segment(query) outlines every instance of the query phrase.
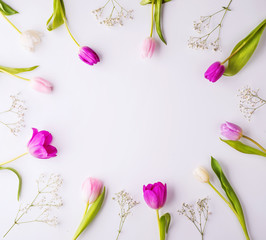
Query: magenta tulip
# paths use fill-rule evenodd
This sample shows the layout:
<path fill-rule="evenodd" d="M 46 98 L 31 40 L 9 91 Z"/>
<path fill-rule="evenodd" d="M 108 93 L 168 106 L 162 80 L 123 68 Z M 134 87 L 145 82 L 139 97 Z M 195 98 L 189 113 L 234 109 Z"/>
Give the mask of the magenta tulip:
<path fill-rule="evenodd" d="M 88 178 L 83 182 L 82 187 L 82 193 L 84 201 L 88 204 L 91 204 L 96 201 L 98 197 L 101 193 L 103 185 L 103 183 L 99 180 L 95 178 Z"/>
<path fill-rule="evenodd" d="M 36 77 L 34 78 L 30 81 L 30 83 L 32 88 L 37 91 L 44 93 L 51 93 L 53 90 L 53 85 L 48 81 L 40 77 Z"/>
<path fill-rule="evenodd" d="M 211 82 L 216 82 L 223 74 L 225 70 L 224 64 L 223 66 L 220 62 L 216 62 L 212 64 L 207 70 L 204 75 L 206 79 L 207 79 Z"/>
<path fill-rule="evenodd" d="M 98 64 L 96 63 L 100 62 L 100 60 L 99 56 L 90 48 L 86 46 L 82 47 L 81 47 L 79 51 L 79 58 L 84 62 L 90 65 Z"/>
<path fill-rule="evenodd" d="M 47 131 L 40 131 L 40 133 L 37 129 L 33 128 L 33 134 L 31 139 L 28 144 L 28 150 L 31 155 L 37 158 L 42 159 L 49 159 L 49 158 L 57 156 L 57 149 L 53 146 L 49 144 L 52 142 L 52 134 Z"/>
<path fill-rule="evenodd" d="M 242 130 L 238 125 L 228 122 L 227 122 L 221 125 L 221 135 L 225 137 L 230 140 L 236 141 L 240 139 L 243 135 L 243 131 Z"/>
<path fill-rule="evenodd" d="M 159 182 L 152 184 L 148 184 L 147 186 L 143 186 L 144 199 L 149 207 L 150 207 L 157 210 L 163 207 L 166 201 L 167 195 L 167 188 L 166 184 L 164 185 L 160 182 Z"/>
<path fill-rule="evenodd" d="M 154 39 L 151 37 L 149 37 L 145 39 L 143 43 L 142 50 L 142 57 L 145 58 L 151 58 L 153 55 L 155 48 L 156 44 Z"/>

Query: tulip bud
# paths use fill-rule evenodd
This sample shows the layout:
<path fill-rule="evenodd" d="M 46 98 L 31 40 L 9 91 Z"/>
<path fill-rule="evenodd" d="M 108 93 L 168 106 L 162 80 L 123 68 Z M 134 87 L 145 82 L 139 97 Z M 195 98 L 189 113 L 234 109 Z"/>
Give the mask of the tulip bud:
<path fill-rule="evenodd" d="M 48 81 L 40 77 L 36 77 L 34 78 L 30 81 L 30 83 L 32 88 L 37 91 L 44 93 L 51 93 L 53 90 L 53 85 Z"/>
<path fill-rule="evenodd" d="M 142 46 L 142 54 L 141 54 L 143 58 L 151 58 L 154 52 L 156 44 L 154 39 L 151 37 L 149 37 L 145 39 Z"/>
<path fill-rule="evenodd" d="M 31 51 L 31 52 L 35 50 L 35 46 L 39 44 L 41 41 L 41 34 L 39 32 L 32 30 L 28 30 L 21 33 L 20 40 L 22 45 L 26 50 Z"/>
<path fill-rule="evenodd" d="M 99 180 L 94 178 L 88 178 L 83 182 L 82 187 L 82 196 L 86 204 L 91 204 L 96 201 L 98 197 L 101 193 L 102 187 L 103 187 L 103 183 Z"/>
<path fill-rule="evenodd" d="M 243 135 L 243 131 L 242 130 L 238 125 L 228 122 L 227 122 L 221 125 L 221 135 L 225 137 L 230 140 L 236 141 L 240 139 Z"/>
<path fill-rule="evenodd" d="M 201 167 L 196 168 L 193 172 L 193 174 L 197 180 L 204 183 L 208 183 L 210 179 L 209 174 L 207 170 Z"/>
<path fill-rule="evenodd" d="M 212 64 L 207 70 L 204 75 L 206 79 L 207 79 L 211 82 L 216 82 L 223 74 L 225 70 L 224 64 L 223 66 L 220 62 L 216 62 Z"/>
<path fill-rule="evenodd" d="M 81 47 L 79 51 L 79 58 L 84 62 L 90 65 L 98 64 L 96 63 L 100 62 L 100 60 L 99 56 L 90 48 L 86 46 L 82 47 Z"/>
<path fill-rule="evenodd" d="M 166 184 L 164 185 L 160 182 L 158 182 L 154 184 L 148 184 L 147 186 L 143 186 L 143 190 L 144 198 L 145 201 L 149 207 L 155 209 L 159 209 L 163 207 L 166 201 L 167 195 L 167 188 Z"/>

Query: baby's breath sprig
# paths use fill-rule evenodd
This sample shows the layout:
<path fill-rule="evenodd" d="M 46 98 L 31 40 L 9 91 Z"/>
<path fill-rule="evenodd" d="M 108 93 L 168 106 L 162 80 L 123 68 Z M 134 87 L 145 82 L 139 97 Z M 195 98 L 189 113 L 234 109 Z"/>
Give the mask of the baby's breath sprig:
<path fill-rule="evenodd" d="M 117 240 L 118 240 L 119 237 L 126 219 L 129 214 L 131 213 L 131 209 L 140 203 L 136 201 L 129 195 L 130 194 L 123 190 L 115 194 L 115 197 L 113 197 L 113 201 L 114 200 L 119 204 L 120 208 L 120 213 L 118 214 L 120 218 L 120 222 L 118 232 L 116 239 Z"/>
<path fill-rule="evenodd" d="M 25 106 L 25 101 L 20 98 L 20 93 L 17 93 L 19 94 L 9 96 L 11 97 L 12 102 L 10 106 L 7 110 L 0 112 L 1 119 L 0 120 L 0 124 L 4 125 L 6 127 L 15 135 L 16 135 L 20 132 L 23 127 L 25 127 L 24 122 L 24 114 L 27 109 Z M 4 118 L 11 117 L 12 114 L 16 119 L 16 120 L 11 122 L 7 122 L 2 119 Z"/>
<path fill-rule="evenodd" d="M 59 189 L 62 185 L 62 180 L 61 176 L 56 174 L 52 174 L 49 176 L 42 174 L 37 181 L 38 190 L 37 194 L 34 198 L 29 204 L 25 204 L 20 206 L 15 218 L 13 225 L 9 229 L 4 236 L 4 237 L 12 230 L 15 225 L 17 225 L 36 222 L 45 223 L 52 226 L 56 226 L 58 223 L 57 217 L 51 215 L 51 210 L 55 208 L 59 208 L 63 205 L 62 199 L 58 194 Z M 34 216 L 30 218 L 25 218 L 28 213 L 32 213 L 30 214 Z"/>
<path fill-rule="evenodd" d="M 194 21 L 194 23 L 193 27 L 196 32 L 200 34 L 204 33 L 205 31 L 209 29 L 211 21 L 212 18 L 218 14 L 223 12 L 223 14 L 221 20 L 218 25 L 215 26 L 212 30 L 205 34 L 199 37 L 191 36 L 188 42 L 188 46 L 193 49 L 200 49 L 204 50 L 211 49 L 215 51 L 221 51 L 220 42 L 221 30 L 223 21 L 225 16 L 228 11 L 230 11 L 229 7 L 230 7 L 232 0 L 230 0 L 230 1 L 227 7 L 222 7 L 222 9 L 210 15 L 206 16 L 201 16 L 199 21 Z M 209 37 L 215 32 L 218 32 L 217 36 L 214 39 L 214 41 L 208 41 Z"/>
<path fill-rule="evenodd" d="M 97 20 L 100 20 L 100 24 L 103 24 L 107 26 L 113 26 L 117 24 L 118 24 L 121 26 L 123 26 L 123 19 L 133 19 L 133 10 L 127 10 L 123 7 L 120 4 L 117 0 L 108 0 L 105 4 L 105 5 L 97 9 L 92 11 L 92 12 L 95 16 Z M 104 11 L 107 8 L 111 10 L 107 17 L 103 16 Z"/>
<path fill-rule="evenodd" d="M 238 96 L 240 99 L 239 107 L 241 112 L 248 121 L 250 121 L 251 117 L 255 112 L 256 110 L 260 108 L 266 104 L 266 100 L 261 98 L 258 93 L 259 91 L 259 89 L 255 90 L 248 86 L 246 86 L 241 89 L 238 90 Z"/>
<path fill-rule="evenodd" d="M 206 226 L 207 220 L 208 222 L 208 217 L 210 213 L 209 211 L 209 207 L 208 202 L 209 202 L 209 198 L 207 197 L 208 198 L 200 199 L 196 202 L 196 208 L 194 205 L 190 205 L 186 203 L 183 203 L 182 208 L 181 210 L 178 210 L 178 213 L 188 218 L 194 225 L 201 235 L 202 239 L 203 240 L 204 238 L 204 234 Z"/>

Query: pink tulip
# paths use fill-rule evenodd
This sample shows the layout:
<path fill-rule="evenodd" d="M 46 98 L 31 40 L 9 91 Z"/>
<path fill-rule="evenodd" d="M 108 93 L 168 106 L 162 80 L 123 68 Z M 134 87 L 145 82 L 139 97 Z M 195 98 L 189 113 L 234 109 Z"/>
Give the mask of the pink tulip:
<path fill-rule="evenodd" d="M 30 81 L 31 85 L 32 88 L 37 91 L 44 93 L 51 93 L 53 90 L 53 85 L 48 81 L 40 77 L 36 77 L 34 78 Z"/>
<path fill-rule="evenodd" d="M 94 51 L 90 48 L 86 46 L 82 47 L 81 47 L 79 51 L 79 58 L 84 62 L 90 65 L 93 65 L 98 63 L 99 61 L 100 63 L 100 59 L 96 52 Z"/>
<path fill-rule="evenodd" d="M 142 50 L 142 57 L 145 58 L 151 58 L 154 52 L 156 44 L 155 41 L 152 37 L 149 37 L 145 39 L 143 43 Z"/>
<path fill-rule="evenodd" d="M 243 135 L 243 131 L 242 130 L 238 125 L 228 122 L 227 122 L 221 125 L 221 135 L 225 137 L 230 140 L 236 141 L 240 139 Z"/>
<path fill-rule="evenodd" d="M 49 159 L 49 158 L 57 156 L 57 149 L 53 146 L 49 144 L 52 142 L 52 134 L 47 131 L 40 131 L 40 133 L 37 129 L 33 128 L 33 134 L 31 139 L 28 143 L 28 150 L 31 155 L 37 158 L 42 159 Z"/>
<path fill-rule="evenodd" d="M 88 178 L 83 182 L 82 187 L 82 194 L 84 201 L 88 204 L 90 204 L 96 201 L 102 190 L 103 184 L 101 181 L 95 178 Z"/>
<path fill-rule="evenodd" d="M 216 82 L 223 74 L 225 70 L 224 64 L 223 66 L 220 62 L 216 62 L 212 64 L 207 70 L 204 75 L 206 79 L 207 79 L 211 82 Z"/>
<path fill-rule="evenodd" d="M 167 188 L 166 184 L 164 185 L 160 182 L 159 182 L 152 184 L 148 184 L 147 186 L 143 186 L 144 199 L 149 207 L 150 207 L 157 210 L 163 207 L 166 201 L 167 195 Z"/>

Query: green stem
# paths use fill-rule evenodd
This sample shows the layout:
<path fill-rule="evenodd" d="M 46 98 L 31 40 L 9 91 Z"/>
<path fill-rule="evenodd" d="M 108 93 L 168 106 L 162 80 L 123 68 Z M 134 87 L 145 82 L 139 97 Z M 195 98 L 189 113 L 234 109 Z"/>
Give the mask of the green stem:
<path fill-rule="evenodd" d="M 79 48 L 80 47 L 79 43 L 78 43 L 70 31 L 69 27 L 68 26 L 67 21 L 65 17 L 63 17 L 64 23 L 69 34 L 72 39 L 76 44 Z"/>
<path fill-rule="evenodd" d="M 229 6 L 231 5 L 232 1 L 233 0 L 230 0 L 230 1 L 226 8 L 225 7 L 225 11 L 221 20 L 220 25 L 221 25 L 228 10 L 229 10 Z"/>
<path fill-rule="evenodd" d="M 160 231 L 161 231 L 160 228 L 160 222 L 159 211 L 157 208 L 156 213 L 157 219 L 159 230 L 159 234 L 161 234 Z"/>
<path fill-rule="evenodd" d="M 8 161 L 1 163 L 0 166 L 2 166 L 9 163 L 14 161 L 21 157 L 22 157 L 28 154 L 28 152 L 25 153 L 20 155 Z"/>
<path fill-rule="evenodd" d="M 243 135 L 242 137 L 247 139 L 259 147 L 262 151 L 266 153 L 266 149 L 264 148 L 257 142 L 251 138 L 247 136 Z"/>
<path fill-rule="evenodd" d="M 20 34 L 22 34 L 22 33 L 8 18 L 4 15 L 6 14 L 1 13 L 3 12 L 1 10 L 0 12 L 6 21 Z"/>
<path fill-rule="evenodd" d="M 17 78 L 27 81 L 32 81 L 30 79 L 24 78 L 20 76 L 16 75 L 2 69 L 1 68 L 0 72 L 2 72 Z"/>
<path fill-rule="evenodd" d="M 88 210 L 89 205 L 89 201 L 86 206 L 85 211 L 83 215 L 83 219 L 84 218 Z"/>
<path fill-rule="evenodd" d="M 152 10 L 151 15 L 151 29 L 150 36 L 151 38 L 153 34 L 153 30 L 154 18 L 154 1 L 156 0 L 152 0 L 152 5 L 151 6 Z"/>
<path fill-rule="evenodd" d="M 225 202 L 230 208 L 236 216 L 238 220 L 241 225 L 244 232 L 245 236 L 247 240 L 250 240 L 246 227 L 245 222 L 240 218 L 238 214 L 235 210 L 231 203 L 225 199 L 225 197 L 210 183 L 212 182 L 208 182 L 208 183 L 211 187 Z"/>

